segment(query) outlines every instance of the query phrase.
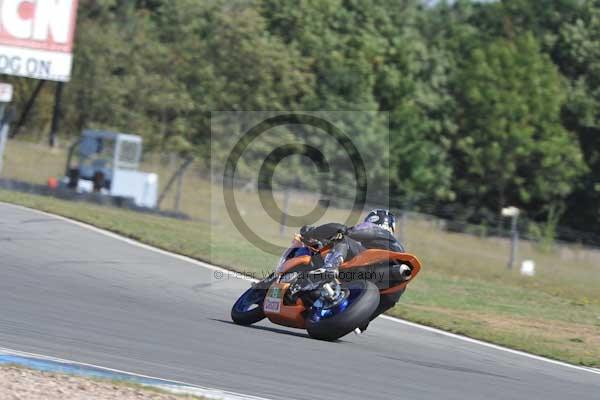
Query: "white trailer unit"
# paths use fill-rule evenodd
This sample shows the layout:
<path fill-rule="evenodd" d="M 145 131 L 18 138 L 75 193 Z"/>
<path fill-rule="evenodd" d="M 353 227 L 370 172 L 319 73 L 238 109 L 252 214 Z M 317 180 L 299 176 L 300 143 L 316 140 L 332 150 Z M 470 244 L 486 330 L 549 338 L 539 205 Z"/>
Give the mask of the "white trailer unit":
<path fill-rule="evenodd" d="M 133 199 L 134 203 L 139 206 L 154 208 L 157 204 L 158 190 L 158 176 L 154 173 L 147 173 L 138 171 L 142 152 L 142 138 L 136 135 L 96 130 L 85 130 L 72 150 L 68 162 L 68 185 L 82 192 L 95 191 L 103 192 L 112 196 L 119 196 Z M 78 158 L 78 164 L 74 168 L 70 166 L 70 160 L 75 150 Z"/>

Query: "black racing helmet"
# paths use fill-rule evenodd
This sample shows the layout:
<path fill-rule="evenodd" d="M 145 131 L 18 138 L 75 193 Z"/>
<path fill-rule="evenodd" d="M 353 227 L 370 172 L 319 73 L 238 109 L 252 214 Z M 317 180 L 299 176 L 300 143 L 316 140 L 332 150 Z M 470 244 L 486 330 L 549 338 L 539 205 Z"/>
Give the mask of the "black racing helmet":
<path fill-rule="evenodd" d="M 367 222 L 373 223 L 388 231 L 393 234 L 395 232 L 396 222 L 395 217 L 393 213 L 386 209 L 374 209 L 369 212 L 364 221 Z"/>

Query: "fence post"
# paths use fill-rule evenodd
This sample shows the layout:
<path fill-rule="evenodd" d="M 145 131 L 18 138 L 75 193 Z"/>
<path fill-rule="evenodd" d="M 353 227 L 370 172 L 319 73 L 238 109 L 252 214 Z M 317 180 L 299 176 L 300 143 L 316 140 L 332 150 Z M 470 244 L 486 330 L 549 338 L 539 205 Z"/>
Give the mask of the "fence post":
<path fill-rule="evenodd" d="M 52 119 L 51 126 L 51 130 L 49 136 L 49 147 L 55 147 L 56 143 L 56 137 L 59 127 L 60 120 L 61 116 L 61 109 L 62 97 L 64 82 L 57 82 L 56 86 L 55 95 L 55 101 Z"/>
<path fill-rule="evenodd" d="M 286 187 L 285 191 L 284 192 L 284 197 L 283 212 L 281 216 L 279 233 L 280 237 L 283 237 L 285 232 L 285 228 L 287 220 L 287 217 L 289 205 L 289 201 L 290 193 L 289 188 Z"/>
<path fill-rule="evenodd" d="M 177 178 L 177 184 L 175 196 L 175 202 L 174 207 L 176 212 L 180 213 L 180 201 L 182 189 L 183 177 L 185 169 L 184 171 L 183 169 L 178 173 Z"/>
<path fill-rule="evenodd" d="M 194 160 L 194 156 L 190 156 L 184 161 L 178 169 L 171 177 L 160 195 L 158 199 L 156 208 L 160 209 L 162 201 L 163 201 L 171 187 L 173 183 L 177 180 L 178 186 L 180 185 L 180 181 L 178 179 L 183 176 L 186 170 Z M 176 207 L 178 202 L 176 198 Z M 178 193 L 181 191 L 179 187 Z M 175 196 L 177 197 L 177 192 Z"/>
<path fill-rule="evenodd" d="M 517 222 L 520 211 L 517 207 L 504 207 L 501 212 L 502 216 L 511 218 L 511 242 L 509 260 L 507 266 L 508 269 L 512 269 L 515 261 L 518 242 L 519 237 L 518 236 Z"/>

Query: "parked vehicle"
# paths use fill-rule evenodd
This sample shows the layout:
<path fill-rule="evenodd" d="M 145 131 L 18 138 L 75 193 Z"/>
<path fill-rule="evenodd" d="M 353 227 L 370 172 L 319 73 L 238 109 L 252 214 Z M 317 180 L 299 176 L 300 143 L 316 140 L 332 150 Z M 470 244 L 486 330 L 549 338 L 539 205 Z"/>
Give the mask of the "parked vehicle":
<path fill-rule="evenodd" d="M 135 204 L 139 206 L 153 208 L 157 206 L 158 180 L 157 174 L 138 171 L 142 152 L 142 138 L 137 135 L 95 130 L 85 130 L 77 142 L 70 149 L 66 168 L 67 186 L 80 192 L 100 192 L 112 196 L 132 199 Z"/>

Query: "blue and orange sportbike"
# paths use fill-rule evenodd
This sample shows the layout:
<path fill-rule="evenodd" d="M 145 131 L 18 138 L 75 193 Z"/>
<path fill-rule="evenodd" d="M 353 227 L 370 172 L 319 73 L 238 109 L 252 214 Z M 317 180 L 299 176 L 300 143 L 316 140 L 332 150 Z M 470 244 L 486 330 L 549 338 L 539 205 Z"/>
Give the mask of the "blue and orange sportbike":
<path fill-rule="evenodd" d="M 236 324 L 249 325 L 268 317 L 272 323 L 306 330 L 311 337 L 323 340 L 335 340 L 355 330 L 368 325 L 369 321 L 385 310 L 393 306 L 408 285 L 420 271 L 421 265 L 417 258 L 410 254 L 377 249 L 366 250 L 342 264 L 339 268 L 339 272 L 335 274 L 322 269 L 324 257 L 331 247 L 331 243 L 318 249 L 309 245 L 290 248 L 283 254 L 275 271 L 265 279 L 256 283 L 239 297 L 233 306 L 231 312 L 232 319 Z"/>

